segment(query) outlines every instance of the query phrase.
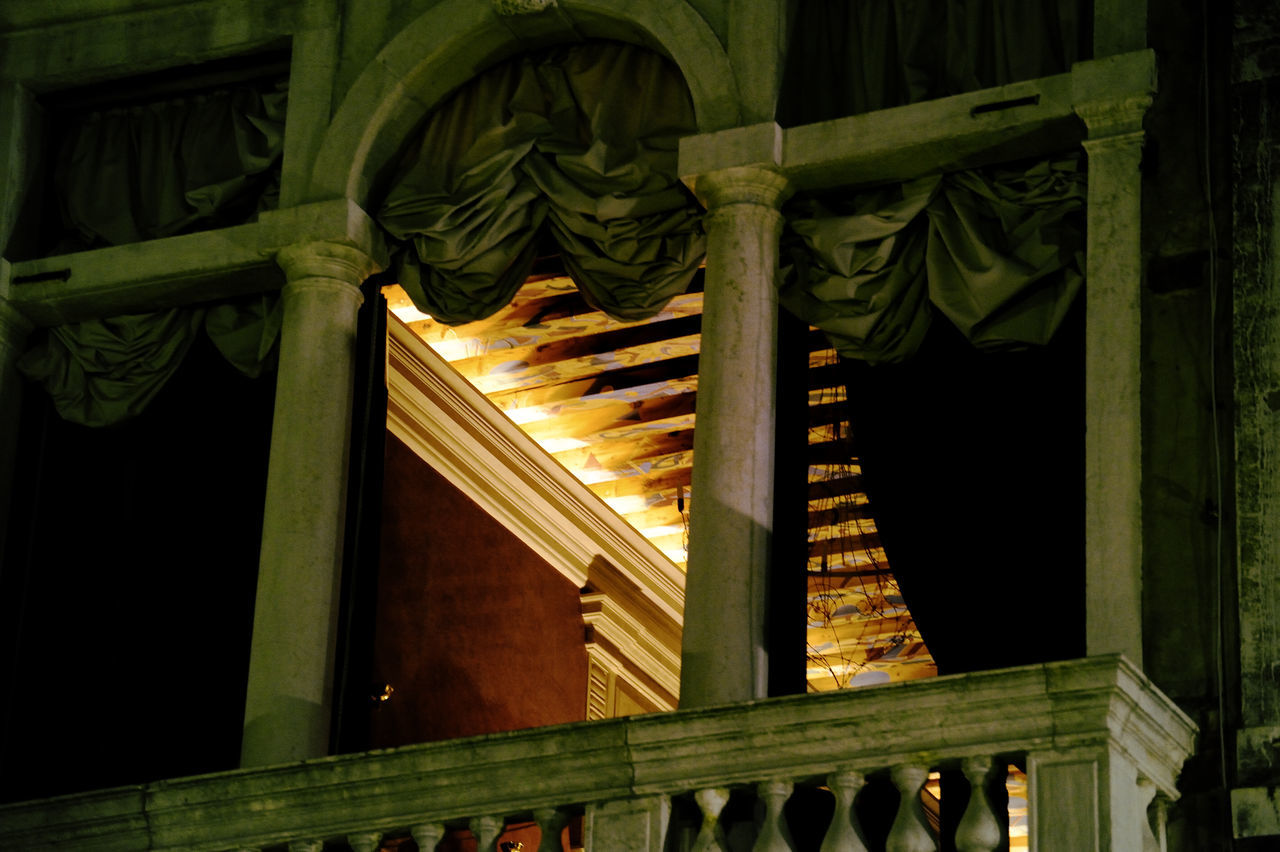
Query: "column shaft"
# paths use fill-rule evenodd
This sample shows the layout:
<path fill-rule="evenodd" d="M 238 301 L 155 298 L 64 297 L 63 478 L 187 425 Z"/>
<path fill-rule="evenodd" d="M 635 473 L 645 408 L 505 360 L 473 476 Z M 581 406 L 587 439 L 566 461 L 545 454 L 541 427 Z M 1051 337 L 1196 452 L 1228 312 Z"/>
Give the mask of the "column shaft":
<path fill-rule="evenodd" d="M 353 385 L 357 310 L 362 299 L 358 286 L 374 269 L 365 254 L 341 245 L 322 243 L 288 247 L 278 256 L 289 280 L 283 291 L 284 312 L 245 717 L 241 765 L 261 765 L 324 755 L 328 749 Z"/>
<path fill-rule="evenodd" d="M 1090 139 L 1084 143 L 1088 158 L 1086 305 L 1086 472 L 1086 644 L 1089 655 L 1120 652 L 1142 666 L 1142 499 L 1141 336 L 1141 193 L 1142 117 L 1150 98 L 1135 98 L 1112 104 L 1076 107 L 1090 127 Z"/>
<path fill-rule="evenodd" d="M 682 652 L 681 707 L 705 706 L 762 697 L 767 694 L 768 664 L 764 626 L 773 515 L 773 498 L 777 314 L 776 277 L 782 217 L 777 209 L 785 195 L 786 180 L 764 168 L 742 167 L 701 176 L 697 187 L 708 195 L 708 248 L 692 484 L 692 513 Z"/>

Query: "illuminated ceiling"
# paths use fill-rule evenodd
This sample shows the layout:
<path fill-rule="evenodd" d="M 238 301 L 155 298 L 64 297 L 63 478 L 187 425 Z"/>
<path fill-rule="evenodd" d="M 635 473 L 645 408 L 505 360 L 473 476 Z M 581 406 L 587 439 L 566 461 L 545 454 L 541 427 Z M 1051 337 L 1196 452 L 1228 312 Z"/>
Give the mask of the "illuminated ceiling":
<path fill-rule="evenodd" d="M 417 311 L 401 287 L 384 287 L 389 309 L 558 461 L 681 568 L 685 567 L 689 511 L 695 498 L 690 489 L 702 297 L 700 272 L 691 291 L 672 300 L 660 314 L 643 322 L 619 322 L 588 306 L 568 277 L 552 274 L 531 277 L 507 307 L 485 320 L 448 327 Z M 847 416 L 834 354 L 814 332 L 809 360 L 809 647 L 808 678 L 811 691 L 936 675 L 936 669 L 893 580 L 862 490 L 857 462 L 849 459 Z"/>

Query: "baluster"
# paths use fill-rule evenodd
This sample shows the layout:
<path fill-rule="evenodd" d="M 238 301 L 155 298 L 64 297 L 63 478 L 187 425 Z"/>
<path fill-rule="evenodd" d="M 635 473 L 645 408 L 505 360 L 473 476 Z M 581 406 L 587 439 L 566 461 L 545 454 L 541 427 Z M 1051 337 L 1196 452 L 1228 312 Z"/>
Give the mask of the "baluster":
<path fill-rule="evenodd" d="M 723 829 L 719 821 L 720 815 L 729 799 L 729 790 L 725 788 L 708 788 L 697 791 L 694 797 L 702 813 L 702 823 L 693 848 L 692 852 L 727 852 Z"/>
<path fill-rule="evenodd" d="M 865 778 L 862 773 L 850 770 L 834 773 L 828 777 L 828 785 L 835 797 L 836 801 L 832 821 L 819 852 L 868 852 L 857 817 L 853 807 L 856 796 L 865 784 Z"/>
<path fill-rule="evenodd" d="M 1141 810 L 1141 816 L 1140 820 L 1141 830 L 1142 852 L 1161 852 L 1161 844 L 1153 832 L 1149 814 L 1149 806 L 1158 791 L 1154 783 L 1149 779 L 1142 777 L 1137 778 L 1137 803 Z"/>
<path fill-rule="evenodd" d="M 533 814 L 540 831 L 540 841 L 537 852 L 563 852 L 562 833 L 569 820 L 568 814 L 555 808 L 536 809 Z"/>
<path fill-rule="evenodd" d="M 445 825 L 437 823 L 424 823 L 413 826 L 410 830 L 411 836 L 417 844 L 420 852 L 433 852 L 446 833 Z"/>
<path fill-rule="evenodd" d="M 1153 828 L 1159 852 L 1167 852 L 1167 831 L 1168 809 L 1170 799 L 1162 793 L 1157 792 L 1154 803 L 1154 813 L 1152 814 Z"/>
<path fill-rule="evenodd" d="M 785 820 L 783 809 L 793 790 L 793 783 L 784 781 L 774 780 L 759 783 L 756 792 L 765 805 L 764 819 L 753 848 L 753 852 L 792 852 L 793 846 Z"/>
<path fill-rule="evenodd" d="M 361 833 L 347 835 L 347 841 L 353 852 L 378 852 L 381 840 L 381 833 L 377 832 Z"/>
<path fill-rule="evenodd" d="M 990 758 L 974 756 L 964 759 L 961 769 L 970 786 L 969 802 L 957 828 L 955 840 L 958 852 L 991 852 L 1001 844 L 1002 832 L 987 794 L 986 783 L 992 764 Z"/>
<path fill-rule="evenodd" d="M 936 852 L 937 848 L 925 817 L 920 799 L 920 792 L 928 776 L 928 767 L 906 764 L 902 764 L 891 768 L 891 778 L 900 794 L 900 803 L 886 845 L 886 852 Z"/>
<path fill-rule="evenodd" d="M 476 840 L 477 846 L 477 852 L 497 852 L 496 842 L 504 827 L 502 818 L 490 815 L 486 815 L 472 818 L 469 823 L 469 827 Z"/>

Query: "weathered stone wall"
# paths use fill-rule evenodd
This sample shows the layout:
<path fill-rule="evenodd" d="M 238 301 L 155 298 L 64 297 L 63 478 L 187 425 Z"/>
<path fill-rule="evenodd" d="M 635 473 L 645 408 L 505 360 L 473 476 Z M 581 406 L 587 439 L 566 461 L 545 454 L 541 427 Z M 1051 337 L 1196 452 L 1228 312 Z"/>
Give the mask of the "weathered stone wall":
<path fill-rule="evenodd" d="M 1277 219 L 1276 151 L 1280 141 L 1280 12 L 1272 3 L 1237 2 L 1232 91 L 1233 177 L 1234 342 L 1238 534 L 1240 651 L 1240 735 L 1237 743 L 1238 785 L 1273 785 L 1280 781 L 1280 750 L 1276 747 L 1280 728 L 1280 644 L 1274 628 L 1280 619 L 1280 462 L 1280 307 L 1280 291 L 1276 265 Z"/>

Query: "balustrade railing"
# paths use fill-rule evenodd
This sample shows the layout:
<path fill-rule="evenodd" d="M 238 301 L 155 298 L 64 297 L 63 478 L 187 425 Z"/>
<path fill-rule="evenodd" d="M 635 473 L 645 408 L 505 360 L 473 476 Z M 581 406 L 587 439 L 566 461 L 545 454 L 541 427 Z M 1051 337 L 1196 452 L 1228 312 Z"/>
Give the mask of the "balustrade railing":
<path fill-rule="evenodd" d="M 1026 768 L 1030 848 L 1042 852 L 1097 850 L 1144 852 L 1163 848 L 1162 804 L 1176 797 L 1176 776 L 1193 747 L 1195 725 L 1122 657 L 1096 658 L 703 709 L 545 728 L 230 772 L 0 806 L 0 849 L 153 850 L 299 852 L 453 850 L 551 852 L 580 847 L 597 852 L 703 852 L 707 850 L 774 852 L 879 850 L 913 852 L 949 848 L 972 852 L 1008 849 L 1007 811 L 1000 795 L 1004 768 L 1012 763 Z M 934 771 L 943 773 L 942 802 L 966 803 L 941 820 L 925 810 L 920 790 Z"/>

